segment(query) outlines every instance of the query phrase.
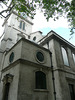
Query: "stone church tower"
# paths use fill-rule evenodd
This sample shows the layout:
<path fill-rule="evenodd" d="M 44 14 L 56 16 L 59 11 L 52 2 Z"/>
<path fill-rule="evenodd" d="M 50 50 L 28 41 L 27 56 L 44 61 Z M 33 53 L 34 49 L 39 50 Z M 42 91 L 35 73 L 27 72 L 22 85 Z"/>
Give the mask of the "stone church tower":
<path fill-rule="evenodd" d="M 4 36 L 2 40 L 2 47 L 0 48 L 4 49 L 8 49 L 12 47 L 19 39 L 24 38 L 28 39 L 28 38 L 30 34 L 31 32 L 32 34 L 32 27 L 33 23 L 32 23 L 30 18 L 30 20 L 27 18 L 23 18 L 25 17 L 20 16 L 15 12 L 13 11 L 10 17 L 6 18 L 3 24 L 4 28 L 5 26 L 4 31 Z"/>
<path fill-rule="evenodd" d="M 10 17 L 6 18 L 3 24 L 4 28 L 5 26 L 4 31 L 4 36 L 1 42 L 2 42 L 1 45 L 2 43 L 1 48 L 3 50 L 8 49 L 12 47 L 15 43 L 18 43 L 16 42 L 22 38 L 25 38 L 31 40 L 31 41 L 35 41 L 35 38 L 36 40 L 36 42 L 40 40 L 42 37 L 42 32 L 39 31 L 37 32 L 32 33 L 32 24 L 33 26 L 32 19 L 30 18 L 25 16 L 24 18 L 22 15 L 18 15 L 17 13 L 13 11 Z M 37 40 L 36 38 L 37 37 Z"/>

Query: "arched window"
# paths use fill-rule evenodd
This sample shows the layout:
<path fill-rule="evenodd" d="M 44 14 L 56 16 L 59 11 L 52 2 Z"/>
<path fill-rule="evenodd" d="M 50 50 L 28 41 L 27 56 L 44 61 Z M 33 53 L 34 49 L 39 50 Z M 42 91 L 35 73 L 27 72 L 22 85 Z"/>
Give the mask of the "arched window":
<path fill-rule="evenodd" d="M 19 26 L 21 30 L 22 26 L 22 21 L 20 21 L 20 26 Z"/>
<path fill-rule="evenodd" d="M 14 59 L 14 53 L 13 51 L 10 55 L 9 60 L 10 63 L 12 63 Z"/>
<path fill-rule="evenodd" d="M 35 83 L 36 87 L 35 85 L 36 89 L 46 89 L 46 74 L 40 71 L 37 71 L 35 74 L 35 79 L 36 85 Z"/>
<path fill-rule="evenodd" d="M 23 30 L 25 30 L 25 22 L 21 21 L 20 20 L 20 24 L 19 28 Z"/>
<path fill-rule="evenodd" d="M 72 53 L 74 62 L 75 64 L 75 54 L 73 53 Z"/>
<path fill-rule="evenodd" d="M 25 30 L 25 23 L 23 21 L 23 30 Z"/>
<path fill-rule="evenodd" d="M 64 64 L 65 65 L 69 66 L 68 58 L 67 53 L 65 49 L 66 48 L 61 47 L 62 51 L 62 53 Z"/>
<path fill-rule="evenodd" d="M 35 37 L 34 35 L 33 40 L 36 41 L 36 36 Z"/>
<path fill-rule="evenodd" d="M 69 88 L 70 92 L 71 100 L 75 100 L 74 88 L 74 85 L 73 84 L 69 84 Z"/>

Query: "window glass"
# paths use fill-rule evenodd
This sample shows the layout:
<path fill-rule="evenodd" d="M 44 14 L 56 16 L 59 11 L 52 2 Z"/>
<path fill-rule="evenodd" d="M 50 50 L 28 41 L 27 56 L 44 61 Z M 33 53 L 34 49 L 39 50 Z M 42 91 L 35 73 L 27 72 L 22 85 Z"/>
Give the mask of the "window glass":
<path fill-rule="evenodd" d="M 46 77 L 45 73 L 41 72 L 42 71 L 38 71 L 34 74 L 36 75 L 35 79 L 36 77 L 36 89 L 46 89 Z"/>
<path fill-rule="evenodd" d="M 10 63 L 13 62 L 14 58 L 14 53 L 13 51 L 10 55 L 9 60 Z"/>
<path fill-rule="evenodd" d="M 36 40 L 36 36 L 32 38 L 34 39 L 33 40 L 35 41 Z"/>
<path fill-rule="evenodd" d="M 70 96 L 71 94 L 71 100 L 75 100 L 74 89 L 74 85 L 73 84 L 69 84 Z"/>
<path fill-rule="evenodd" d="M 36 56 L 38 60 L 38 61 L 43 62 L 44 61 L 44 57 L 43 52 L 42 54 L 39 50 L 36 55 Z"/>
<path fill-rule="evenodd" d="M 28 39 L 30 39 L 30 35 L 29 34 Z"/>
<path fill-rule="evenodd" d="M 25 23 L 23 21 L 23 30 L 25 30 Z"/>
<path fill-rule="evenodd" d="M 22 21 L 20 21 L 20 30 L 22 27 Z"/>
<path fill-rule="evenodd" d="M 73 54 L 73 58 L 75 64 L 75 54 L 73 52 L 72 56 Z"/>
<path fill-rule="evenodd" d="M 21 21 L 20 20 L 20 24 L 19 28 L 23 30 L 25 30 L 25 22 Z"/>
<path fill-rule="evenodd" d="M 61 50 L 62 48 L 62 53 L 64 64 L 65 65 L 69 66 L 68 58 L 66 50 L 62 47 Z"/>

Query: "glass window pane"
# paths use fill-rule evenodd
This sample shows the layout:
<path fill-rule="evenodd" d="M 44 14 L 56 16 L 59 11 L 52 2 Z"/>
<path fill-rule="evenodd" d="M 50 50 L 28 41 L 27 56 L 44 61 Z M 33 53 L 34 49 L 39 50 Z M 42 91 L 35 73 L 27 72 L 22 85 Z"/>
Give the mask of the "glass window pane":
<path fill-rule="evenodd" d="M 25 30 L 25 23 L 23 23 L 23 30 Z"/>
<path fill-rule="evenodd" d="M 71 54 L 73 55 L 74 64 L 75 62 L 75 54 Z"/>
<path fill-rule="evenodd" d="M 14 58 L 14 53 L 13 51 L 10 55 L 9 60 L 10 63 L 13 62 Z"/>
<path fill-rule="evenodd" d="M 41 72 L 42 71 L 37 71 L 35 75 L 36 75 L 36 89 L 46 89 L 46 77 L 45 73 Z"/>
<path fill-rule="evenodd" d="M 22 21 L 20 21 L 20 26 L 19 26 L 21 30 L 22 26 Z"/>
<path fill-rule="evenodd" d="M 69 64 L 67 54 L 66 50 L 62 47 L 62 54 L 64 62 L 65 65 L 69 66 Z"/>
<path fill-rule="evenodd" d="M 37 59 L 41 62 L 43 62 L 44 61 L 44 57 L 43 52 L 42 54 L 39 50 L 36 55 Z"/>
<path fill-rule="evenodd" d="M 36 36 L 32 38 L 34 39 L 33 40 L 35 41 L 36 40 Z"/>
<path fill-rule="evenodd" d="M 69 84 L 70 93 L 71 97 L 71 100 L 75 100 L 74 89 L 74 85 L 73 84 Z"/>

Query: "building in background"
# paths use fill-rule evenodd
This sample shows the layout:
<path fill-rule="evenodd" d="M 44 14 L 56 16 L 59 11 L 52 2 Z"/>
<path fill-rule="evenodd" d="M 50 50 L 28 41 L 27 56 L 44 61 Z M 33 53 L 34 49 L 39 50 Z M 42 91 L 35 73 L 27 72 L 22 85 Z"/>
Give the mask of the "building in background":
<path fill-rule="evenodd" d="M 39 31 L 32 33 L 32 24 L 33 26 L 32 20 L 25 16 L 25 18 L 19 15 L 15 12 L 12 12 L 11 16 L 5 20 L 3 24 L 5 28 L 4 29 L 4 35 L 1 41 L 0 52 L 0 100 L 75 100 L 75 46 L 74 46 L 63 38 L 53 31 L 51 31 L 45 36 L 42 35 L 42 32 Z"/>

